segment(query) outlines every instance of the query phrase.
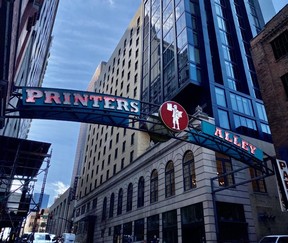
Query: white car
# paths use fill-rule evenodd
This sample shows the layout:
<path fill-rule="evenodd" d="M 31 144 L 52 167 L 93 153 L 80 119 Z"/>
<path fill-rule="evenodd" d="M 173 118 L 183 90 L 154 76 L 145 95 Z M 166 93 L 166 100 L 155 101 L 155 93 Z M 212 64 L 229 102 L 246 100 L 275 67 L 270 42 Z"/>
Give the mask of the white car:
<path fill-rule="evenodd" d="M 66 243 L 74 243 L 75 241 L 75 234 L 69 233 L 63 233 L 61 238 L 61 242 Z"/>
<path fill-rule="evenodd" d="M 49 233 L 40 233 L 36 232 L 35 234 L 31 233 L 28 238 L 27 243 L 51 243 L 52 241 L 52 240 Z"/>
<path fill-rule="evenodd" d="M 261 243 L 288 243 L 288 235 L 269 235 L 264 237 L 258 242 Z"/>

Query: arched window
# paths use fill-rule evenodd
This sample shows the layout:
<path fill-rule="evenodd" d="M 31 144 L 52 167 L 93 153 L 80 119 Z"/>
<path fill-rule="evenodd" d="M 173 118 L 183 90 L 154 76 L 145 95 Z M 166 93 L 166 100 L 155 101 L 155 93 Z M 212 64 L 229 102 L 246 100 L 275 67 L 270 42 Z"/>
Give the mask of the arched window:
<path fill-rule="evenodd" d="M 117 215 L 118 215 L 122 214 L 122 210 L 123 198 L 123 190 L 124 189 L 120 188 L 118 194 L 118 198 L 117 211 Z"/>
<path fill-rule="evenodd" d="M 138 192 L 137 203 L 137 207 L 141 207 L 144 206 L 144 186 L 145 182 L 143 177 L 140 177 L 138 184 Z"/>
<path fill-rule="evenodd" d="M 165 173 L 165 193 L 166 197 L 169 197 L 175 195 L 175 181 L 174 170 L 174 166 L 172 161 L 169 161 L 166 166 Z"/>
<path fill-rule="evenodd" d="M 106 213 L 107 209 L 107 198 L 105 197 L 103 201 L 102 214 L 102 221 L 106 220 L 106 215 L 107 211 Z"/>
<path fill-rule="evenodd" d="M 193 151 L 189 151 L 187 152 L 186 152 L 183 158 L 183 171 L 184 191 L 186 191 L 193 188 L 196 188 L 196 182 L 195 165 L 194 156 L 192 152 Z"/>
<path fill-rule="evenodd" d="M 150 203 L 157 202 L 158 200 L 158 173 L 156 169 L 154 170 L 153 170 L 151 174 L 150 185 Z"/>
<path fill-rule="evenodd" d="M 113 217 L 114 211 L 114 193 L 112 193 L 110 199 L 110 203 L 109 214 L 109 218 Z"/>
<path fill-rule="evenodd" d="M 133 192 L 133 185 L 131 182 L 128 187 L 127 194 L 127 204 L 126 211 L 131 211 L 132 209 Z"/>

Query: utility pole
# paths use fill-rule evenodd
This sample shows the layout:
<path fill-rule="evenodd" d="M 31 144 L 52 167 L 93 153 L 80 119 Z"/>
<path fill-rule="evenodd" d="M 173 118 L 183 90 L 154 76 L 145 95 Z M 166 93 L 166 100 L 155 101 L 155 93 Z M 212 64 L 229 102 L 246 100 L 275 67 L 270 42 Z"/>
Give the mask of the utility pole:
<path fill-rule="evenodd" d="M 32 232 L 34 234 L 36 230 L 38 218 L 39 220 L 41 216 L 40 211 L 41 203 L 42 205 L 43 196 L 45 189 L 46 182 L 48 173 L 48 170 L 50 166 L 50 161 L 52 154 L 52 149 L 51 152 L 49 156 L 47 157 L 46 162 L 46 168 L 44 170 L 44 175 L 41 190 L 39 197 L 38 203 L 36 205 L 36 214 L 33 225 Z"/>

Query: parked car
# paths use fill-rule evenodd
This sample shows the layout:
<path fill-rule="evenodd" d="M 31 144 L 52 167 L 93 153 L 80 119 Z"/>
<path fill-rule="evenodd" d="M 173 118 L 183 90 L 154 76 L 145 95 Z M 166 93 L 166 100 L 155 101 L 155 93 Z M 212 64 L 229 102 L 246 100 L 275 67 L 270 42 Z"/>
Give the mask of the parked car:
<path fill-rule="evenodd" d="M 50 238 L 52 239 L 56 237 L 56 235 L 54 234 L 50 234 Z"/>
<path fill-rule="evenodd" d="M 30 234 L 27 240 L 27 243 L 51 243 L 52 241 L 52 240 L 49 233 L 40 233 L 36 232 L 36 233 L 33 234 L 33 233 Z"/>
<path fill-rule="evenodd" d="M 28 238 L 31 233 L 25 233 L 20 237 L 20 241 L 18 241 L 22 243 L 27 242 Z"/>
<path fill-rule="evenodd" d="M 269 235 L 264 237 L 258 242 L 261 243 L 288 243 L 288 235 Z"/>
<path fill-rule="evenodd" d="M 61 238 L 61 242 L 64 243 L 74 243 L 75 241 L 75 234 L 69 233 L 63 233 Z"/>

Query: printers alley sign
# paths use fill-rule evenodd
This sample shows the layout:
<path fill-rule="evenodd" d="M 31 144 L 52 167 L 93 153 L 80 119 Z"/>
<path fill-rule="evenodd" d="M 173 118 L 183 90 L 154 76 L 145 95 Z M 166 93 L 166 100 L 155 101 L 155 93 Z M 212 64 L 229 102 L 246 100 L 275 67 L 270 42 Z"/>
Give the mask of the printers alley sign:
<path fill-rule="evenodd" d="M 45 119 L 63 120 L 93 123 L 98 123 L 107 125 L 122 126 L 127 127 L 129 122 L 128 120 L 130 116 L 140 116 L 140 101 L 132 99 L 91 92 L 70 90 L 34 87 L 22 87 L 22 104 L 20 104 L 20 115 L 23 117 Z"/>
<path fill-rule="evenodd" d="M 128 128 L 134 125 L 134 121 L 140 121 L 141 104 L 139 100 L 85 91 L 68 90 L 38 87 L 22 87 L 22 101 L 17 104 L 21 118 L 60 120 L 72 121 L 124 127 Z M 192 143 L 200 145 L 219 152 L 224 151 L 227 155 L 239 160 L 245 160 L 250 161 L 254 158 L 263 162 L 263 151 L 250 143 L 250 142 L 231 132 L 218 127 L 206 121 L 201 120 L 201 132 L 204 138 L 197 134 L 194 129 L 186 130 L 189 122 L 189 118 L 187 113 L 181 105 L 173 101 L 166 101 L 160 108 L 160 116 L 164 125 L 174 132 L 184 131 L 188 132 L 188 141 Z M 206 143 L 203 141 L 210 141 Z"/>
<path fill-rule="evenodd" d="M 23 105 L 36 105 L 55 106 L 59 105 L 68 106 L 76 108 L 77 107 L 106 110 L 123 112 L 135 115 L 140 115 L 139 101 L 114 96 L 110 96 L 96 93 L 79 91 L 65 90 L 58 89 L 36 88 L 23 88 Z"/>
<path fill-rule="evenodd" d="M 258 159 L 259 160 L 263 161 L 263 151 L 241 137 L 229 131 L 222 128 L 217 127 L 214 125 L 208 122 L 202 121 L 201 124 L 201 128 L 202 132 L 218 139 L 217 146 L 221 146 L 221 143 L 229 144 L 234 147 L 237 148 L 247 154 Z M 229 155 L 229 153 L 227 150 L 227 154 Z"/>

